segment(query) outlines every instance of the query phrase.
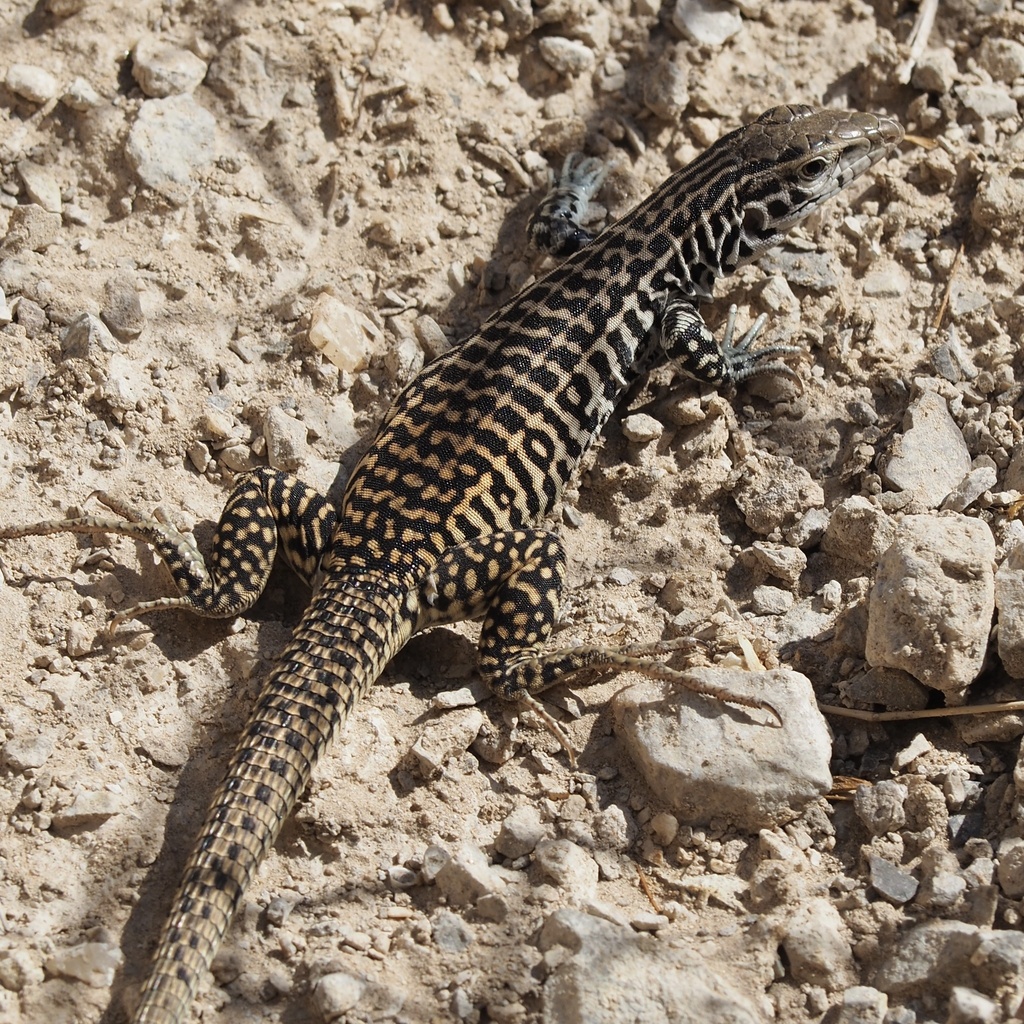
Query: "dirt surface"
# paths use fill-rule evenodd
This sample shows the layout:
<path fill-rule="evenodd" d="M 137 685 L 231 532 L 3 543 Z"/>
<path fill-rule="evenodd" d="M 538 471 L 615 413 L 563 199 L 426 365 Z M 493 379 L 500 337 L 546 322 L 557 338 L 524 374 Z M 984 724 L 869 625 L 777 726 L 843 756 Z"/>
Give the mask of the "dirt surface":
<path fill-rule="evenodd" d="M 593 213 L 614 220 L 718 136 L 777 102 L 823 103 L 893 113 L 917 136 L 799 231 L 788 251 L 819 256 L 801 276 L 791 261 L 746 270 L 723 284 L 707 319 L 716 328 L 733 300 L 746 321 L 769 311 L 767 337 L 806 345 L 800 381 L 764 377 L 732 397 L 704 394 L 668 369 L 657 371 L 607 427 L 561 517 L 572 588 L 561 640 L 670 637 L 731 619 L 810 677 L 820 698 L 837 701 L 865 667 L 863 613 L 872 570 L 806 546 L 810 568 L 789 586 L 769 577 L 731 492 L 748 457 L 778 456 L 822 485 L 825 505 L 886 491 L 879 466 L 922 377 L 938 381 L 972 450 L 1004 471 L 1014 446 L 1022 280 L 1019 116 L 957 90 L 985 86 L 1014 101 L 1024 94 L 978 63 L 982 36 L 1020 40 L 1024 20 L 1006 4 L 946 3 L 932 37 L 931 77 L 896 81 L 917 5 L 892 1 L 744 3 L 741 28 L 725 43 L 695 44 L 653 0 L 467 4 L 44 2 L 0 4 L 0 280 L 14 319 L 0 327 L 0 524 L 99 512 L 89 494 L 101 489 L 147 511 L 162 503 L 173 521 L 207 544 L 236 470 L 266 463 L 265 423 L 274 408 L 303 425 L 299 474 L 335 494 L 391 399 L 429 350 L 428 315 L 457 341 L 539 271 L 524 227 L 554 168 L 575 149 L 616 162 Z M 548 732 L 483 701 L 491 761 L 462 747 L 432 776 L 410 752 L 442 714 L 431 699 L 473 680 L 472 627 L 416 637 L 358 710 L 255 880 L 196 1013 L 222 1021 L 307 1020 L 317 979 L 344 971 L 372 985 L 344 1020 L 559 1020 L 541 989 L 549 964 L 536 945 L 539 926 L 579 896 L 519 866 L 500 921 L 463 907 L 471 942 L 439 939 L 444 900 L 430 884 L 403 887 L 395 865 L 419 872 L 429 846 L 491 848 L 501 823 L 518 806 L 537 806 L 549 834 L 593 846 L 598 811 L 619 807 L 629 836 L 602 865 L 595 897 L 628 919 L 671 905 L 657 941 L 702 952 L 725 980 L 744 989 L 763 1020 L 816 1021 L 855 984 L 869 984 L 911 926 L 933 919 L 1016 929 L 1021 893 L 993 890 L 982 868 L 951 896 L 893 904 L 868 887 L 868 852 L 882 852 L 919 881 L 934 869 L 934 845 L 952 852 L 954 876 L 1018 833 L 1013 775 L 1021 722 L 970 734 L 950 721 L 878 725 L 837 721 L 833 772 L 873 782 L 911 775 L 918 801 L 909 822 L 874 840 L 848 802 L 815 801 L 800 817 L 758 838 L 714 819 L 672 832 L 613 731 L 608 702 L 626 680 L 608 679 L 557 702 L 582 759 L 574 774 Z M 193 836 L 266 671 L 309 595 L 280 569 L 252 614 L 226 623 L 169 611 L 103 631 L 111 612 L 172 592 L 166 574 L 143 547 L 121 538 L 61 536 L 4 541 L 0 612 L 0 871 L 0 1018 L 15 1022 L 120 1020 L 144 970 Z M 183 114 L 180 173 L 155 186 L 141 162 L 174 155 L 133 135 L 148 99 L 133 75 L 133 48 L 156 38 L 202 61 L 195 85 L 177 88 L 212 119 Z M 798 917 L 807 893 L 840 910 L 841 969 L 801 970 L 799 952 L 770 937 L 740 941 L 766 900 Z M 309 343 L 309 311 L 323 292 L 368 315 L 378 328 L 368 366 L 343 373 Z M 810 634 L 783 609 L 751 607 L 753 589 L 767 581 L 806 609 L 830 580 L 842 595 Z M 890 1021 L 947 1019 L 945 982 L 931 995 L 913 984 L 889 990 Z M 95 986 L 78 979 L 58 954 L 88 941 L 125 963 Z M 950 776 L 971 781 L 974 847 L 948 832 Z M 933 359 L 951 326 L 979 377 L 941 378 Z M 631 412 L 648 412 L 665 429 L 649 442 L 628 439 L 620 421 Z M 570 38 L 580 71 L 554 70 L 541 43 Z M 67 337 L 81 313 L 102 314 L 117 336 Z M 771 896 L 744 888 L 781 843 Z M 50 74 L 35 97 L 8 70 L 21 63 Z M 990 493 L 970 510 L 1000 530 L 1001 512 Z M 984 994 L 1005 1014 L 1014 987 L 992 983 Z M 893 762 L 919 731 L 927 741 L 916 760 Z M 1014 687 L 991 661 L 981 687 Z M 714 879 L 691 892 L 682 879 Z"/>

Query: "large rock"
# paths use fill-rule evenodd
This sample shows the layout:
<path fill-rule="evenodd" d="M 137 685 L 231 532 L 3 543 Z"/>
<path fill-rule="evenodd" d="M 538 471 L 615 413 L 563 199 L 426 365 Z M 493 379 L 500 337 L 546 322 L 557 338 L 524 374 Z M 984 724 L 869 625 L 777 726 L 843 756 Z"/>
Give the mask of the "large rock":
<path fill-rule="evenodd" d="M 951 704 L 963 703 L 965 691 L 981 669 L 987 646 L 995 603 L 994 573 L 995 545 L 989 526 L 978 520 L 957 514 L 908 516 L 898 525 L 895 541 L 880 559 L 876 580 L 869 599 L 866 657 L 871 665 L 905 670 L 927 686 L 943 691 Z"/>
<path fill-rule="evenodd" d="M 726 975 L 725 968 L 718 972 L 688 951 L 670 947 L 622 926 L 573 910 L 563 909 L 548 917 L 541 931 L 539 945 L 543 952 L 557 945 L 567 947 L 574 954 L 561 962 L 544 983 L 542 1021 L 546 1024 L 621 1024 L 627 1020 L 633 1024 L 707 1024 L 760 1024 L 768 1019 L 758 1010 L 747 991 L 740 991 Z"/>
<path fill-rule="evenodd" d="M 908 492 L 925 508 L 937 508 L 942 501 L 965 476 L 971 465 L 970 454 L 961 431 L 950 414 L 946 401 L 935 392 L 925 391 L 911 404 L 905 415 L 902 434 L 897 436 L 882 475 L 887 483 L 896 490 Z"/>
<path fill-rule="evenodd" d="M 831 744 L 828 727 L 818 710 L 810 680 L 798 673 L 783 669 L 761 672 L 705 667 L 686 674 L 702 683 L 734 693 L 762 697 L 776 708 L 783 722 L 779 727 L 768 712 L 731 705 L 666 682 L 647 682 L 622 690 L 613 700 L 616 730 L 632 759 L 638 764 L 655 796 L 689 824 L 704 824 L 719 818 L 750 831 L 773 827 L 796 817 L 806 804 L 827 792 L 831 786 L 829 767 Z"/>

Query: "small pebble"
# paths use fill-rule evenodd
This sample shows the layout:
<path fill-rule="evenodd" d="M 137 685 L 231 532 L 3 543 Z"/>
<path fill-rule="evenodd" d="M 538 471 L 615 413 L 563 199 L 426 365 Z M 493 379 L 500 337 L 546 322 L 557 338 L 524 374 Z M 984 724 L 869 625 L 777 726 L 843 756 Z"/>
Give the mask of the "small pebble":
<path fill-rule="evenodd" d="M 663 425 L 653 417 L 645 413 L 634 413 L 622 419 L 622 430 L 627 439 L 636 443 L 647 443 L 656 440 L 662 436 L 664 429 Z"/>
<path fill-rule="evenodd" d="M 366 982 L 360 978 L 344 972 L 333 972 L 322 977 L 315 985 L 313 991 L 313 1001 L 322 1018 L 328 1024 L 340 1018 L 357 1005 L 366 988 Z"/>
<path fill-rule="evenodd" d="M 79 945 L 58 951 L 47 958 L 46 967 L 49 972 L 86 983 L 96 988 L 107 988 L 112 984 L 115 972 L 123 962 L 124 957 L 120 949 L 114 943 L 100 942 L 86 942 Z"/>
<path fill-rule="evenodd" d="M 32 65 L 16 63 L 9 66 L 5 79 L 6 86 L 12 92 L 24 99 L 37 104 L 42 104 L 54 98 L 59 91 L 59 84 L 56 78 L 46 70 Z"/>
<path fill-rule="evenodd" d="M 549 36 L 541 39 L 537 47 L 542 57 L 554 70 L 567 75 L 581 74 L 591 69 L 595 63 L 595 53 L 586 45 L 578 41 L 556 36 Z"/>

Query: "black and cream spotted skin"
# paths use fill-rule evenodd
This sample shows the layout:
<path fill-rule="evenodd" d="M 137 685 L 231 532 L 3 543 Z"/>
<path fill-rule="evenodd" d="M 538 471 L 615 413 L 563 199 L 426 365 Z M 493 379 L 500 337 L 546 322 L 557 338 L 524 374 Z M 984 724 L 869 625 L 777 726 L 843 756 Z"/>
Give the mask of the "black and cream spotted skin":
<path fill-rule="evenodd" d="M 193 849 L 136 1016 L 136 1024 L 175 1024 L 183 1020 L 253 873 L 354 704 L 415 631 L 439 623 L 481 617 L 480 670 L 500 698 L 537 707 L 533 694 L 585 667 L 624 667 L 665 679 L 679 676 L 655 657 L 671 644 L 610 650 L 596 646 L 544 652 L 561 600 L 566 558 L 557 535 L 540 527 L 630 383 L 652 366 L 670 360 L 706 383 L 727 384 L 783 365 L 776 357 L 789 348 L 750 349 L 755 331 L 736 344 L 718 345 L 699 315 L 716 279 L 759 257 L 793 226 L 896 147 L 903 134 L 896 122 L 864 113 L 778 106 L 729 135 L 669 179 L 638 207 L 496 313 L 466 342 L 427 366 L 399 396 L 350 480 L 339 511 L 292 476 L 261 470 L 241 478 L 229 501 L 207 560 L 162 517 L 149 519 L 103 495 L 120 520 L 89 518 L 1 530 L 0 538 L 56 531 L 118 532 L 152 542 L 170 569 L 180 596 L 147 603 L 116 617 L 168 607 L 186 607 L 204 616 L 234 615 L 250 606 L 262 591 L 276 550 L 308 581 L 320 580 L 304 616 L 265 684 Z M 572 163 L 546 207 L 558 230 L 535 229 L 534 238 L 587 242 L 578 222 L 599 178 L 593 162 Z"/>

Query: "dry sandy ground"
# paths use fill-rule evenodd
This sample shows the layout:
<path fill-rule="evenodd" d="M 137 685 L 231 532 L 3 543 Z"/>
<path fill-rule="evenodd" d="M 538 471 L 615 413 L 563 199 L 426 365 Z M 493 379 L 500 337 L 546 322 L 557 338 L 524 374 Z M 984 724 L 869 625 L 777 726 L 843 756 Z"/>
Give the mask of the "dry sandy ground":
<path fill-rule="evenodd" d="M 53 76 L 52 101 L 0 86 L 1 284 L 16 315 L 0 332 L 0 523 L 65 516 L 100 488 L 147 510 L 162 503 L 176 522 L 208 543 L 235 469 L 265 462 L 264 421 L 278 407 L 305 425 L 302 473 L 322 487 L 337 486 L 419 356 L 424 314 L 461 339 L 537 271 L 523 229 L 553 166 L 576 148 L 619 162 L 599 198 L 613 220 L 720 134 L 777 102 L 827 103 L 893 113 L 927 142 L 911 142 L 800 231 L 795 247 L 824 256 L 804 278 L 752 267 L 726 283 L 708 320 L 718 325 L 730 300 L 747 316 L 772 312 L 769 333 L 807 344 L 802 386 L 767 378 L 723 402 L 660 370 L 629 403 L 667 424 L 656 444 L 629 442 L 613 418 L 563 516 L 572 598 L 564 640 L 609 636 L 652 639 L 702 626 L 723 606 L 750 620 L 751 635 L 783 635 L 778 615 L 753 616 L 750 593 L 767 578 L 748 550 L 755 539 L 726 489 L 733 469 L 751 449 L 792 459 L 823 486 L 826 505 L 880 489 L 876 458 L 901 424 L 916 375 L 934 375 L 932 352 L 951 324 L 990 388 L 967 406 L 1015 412 L 1022 281 L 1019 199 L 979 210 L 972 197 L 1018 163 L 1020 117 L 971 105 L 954 87 L 993 81 L 977 62 L 982 34 L 1020 39 L 1021 20 L 998 4 L 946 3 L 934 34 L 935 76 L 901 86 L 895 75 L 917 6 L 893 1 L 744 3 L 741 30 L 725 43 L 697 45 L 672 26 L 672 3 L 576 0 L 529 3 L 192 3 L 0 2 L 0 81 L 19 62 Z M 0 744 L 17 740 L 0 776 L 0 1016 L 12 1022 L 117 1020 L 143 970 L 193 835 L 265 672 L 307 599 L 301 584 L 279 571 L 254 612 L 235 622 L 206 622 L 177 611 L 123 624 L 112 641 L 102 631 L 112 610 L 170 592 L 165 573 L 141 547 L 122 539 L 50 537 L 5 542 L 0 605 Z M 607 703 L 622 679 L 576 691 L 580 717 L 566 725 L 584 756 L 574 777 L 548 733 L 519 721 L 508 760 L 492 764 L 464 750 L 426 779 L 409 751 L 436 716 L 431 697 L 473 679 L 472 628 L 416 638 L 361 707 L 259 874 L 226 945 L 227 957 L 197 1003 L 206 1020 L 306 1020 L 315 978 L 336 969 L 382 984 L 348 1019 L 537 1021 L 544 1015 L 538 925 L 573 896 L 540 879 L 515 887 L 501 923 L 462 912 L 475 941 L 445 949 L 434 934 L 442 905 L 434 886 L 394 889 L 388 868 L 419 865 L 429 844 L 490 846 L 502 821 L 518 806 L 536 805 L 555 836 L 585 836 L 598 809 L 617 806 L 633 828 L 618 871 L 604 869 L 596 895 L 629 918 L 652 908 L 632 865 L 646 865 L 656 903 L 681 902 L 659 941 L 691 946 L 749 927 L 752 904 L 674 889 L 664 878 L 747 877 L 769 841 L 710 822 L 659 845 L 648 825 L 662 811 L 615 739 Z M 865 830 L 846 804 L 821 802 L 775 835 L 794 850 L 793 914 L 809 891 L 836 903 L 850 960 L 841 978 L 795 977 L 786 962 L 736 944 L 722 977 L 751 978 L 757 1012 L 787 1021 L 815 1020 L 876 968 L 912 923 L 967 917 L 962 900 L 893 906 L 866 890 Z M 897 775 L 892 756 L 923 730 L 933 753 L 912 769 L 938 793 L 954 768 L 979 783 L 980 837 L 995 846 L 1015 828 L 1012 772 L 1020 730 L 973 740 L 945 722 L 880 727 L 837 723 L 836 772 L 876 781 Z M 191 169 L 162 190 L 144 185 L 130 134 L 148 100 L 133 77 L 132 48 L 150 37 L 188 50 L 208 67 L 190 95 L 212 124 L 195 117 Z M 309 309 L 324 291 L 373 317 L 380 330 L 369 365 L 343 374 L 308 343 Z M 801 648 L 800 666 L 826 696 L 865 667 L 857 614 Z M 121 948 L 125 961 L 111 985 L 90 986 L 59 971 L 50 957 L 87 940 Z M 143 315 L 116 340 L 69 348 L 63 332 L 80 313 L 109 313 L 134 290 Z M 863 598 L 864 568 L 818 563 L 792 590 L 799 603 L 826 580 L 840 580 L 846 610 Z M 915 990 L 892 994 L 893 1020 L 946 1019 L 945 988 L 931 1002 Z M 572 38 L 592 62 L 578 73 L 554 71 L 541 50 L 544 37 Z M 925 845 L 895 832 L 888 850 L 913 874 Z M 991 922 L 1003 929 L 1019 922 L 1018 899 L 1000 893 Z M 507 736 L 514 720 L 488 700 L 485 730 Z M 702 417 L 682 428 L 664 410 L 683 396 Z M 83 794 L 95 794 L 92 814 L 67 814 Z M 17 211 L 34 201 L 57 209 L 41 219 Z"/>

